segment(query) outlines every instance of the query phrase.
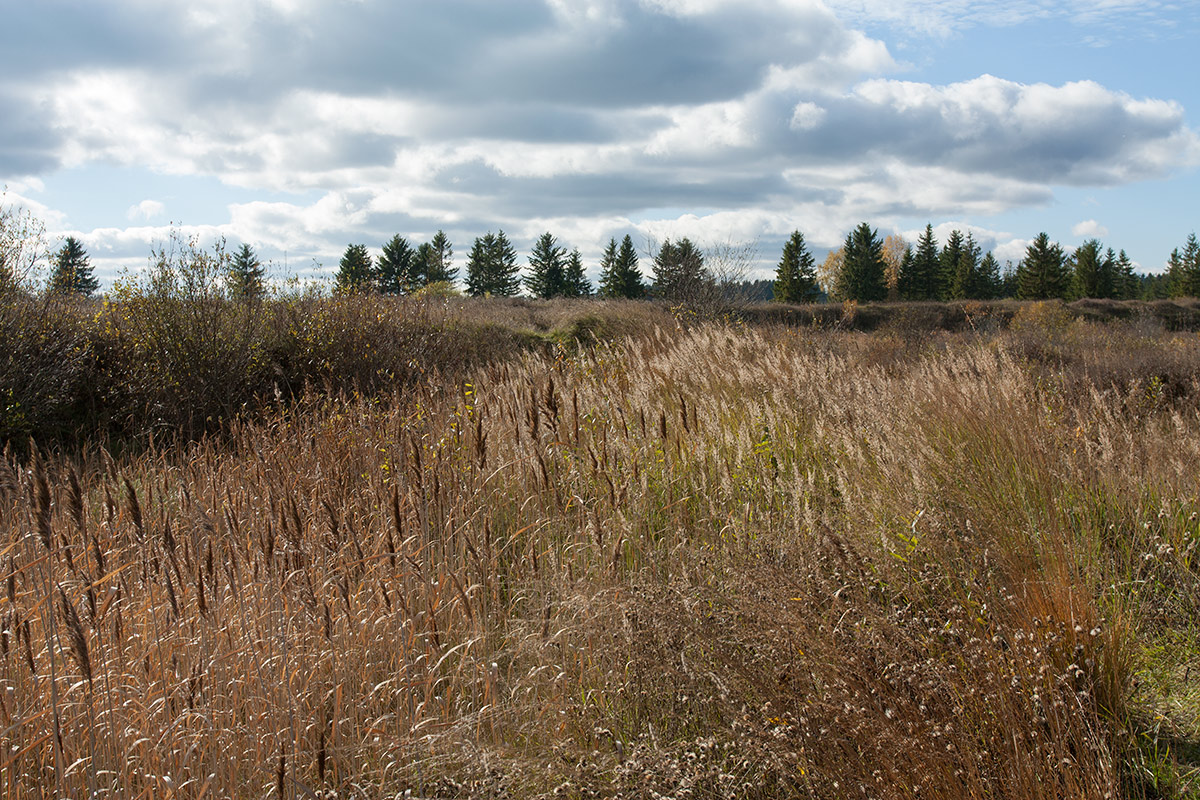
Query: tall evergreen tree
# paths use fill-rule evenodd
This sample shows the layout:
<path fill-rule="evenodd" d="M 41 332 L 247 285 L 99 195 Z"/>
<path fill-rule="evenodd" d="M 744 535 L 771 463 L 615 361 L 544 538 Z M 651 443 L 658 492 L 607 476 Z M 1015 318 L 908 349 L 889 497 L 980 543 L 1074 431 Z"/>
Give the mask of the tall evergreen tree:
<path fill-rule="evenodd" d="M 1108 283 L 1111 291 L 1111 279 L 1105 280 L 1104 259 L 1101 242 L 1094 238 L 1082 243 L 1068 259 L 1068 267 L 1071 272 L 1071 296 L 1079 298 L 1100 298 L 1107 297 L 1104 284 Z"/>
<path fill-rule="evenodd" d="M 980 271 L 980 249 L 973 239 L 973 234 L 969 232 L 958 247 L 958 257 L 949 290 L 949 299 L 976 299 L 981 297 L 983 292 L 983 283 Z M 951 236 L 951 243 L 955 235 L 959 231 L 954 231 Z"/>
<path fill-rule="evenodd" d="M 75 293 L 90 297 L 99 287 L 99 281 L 94 276 L 86 251 L 78 240 L 69 236 L 64 240 L 64 244 L 54 255 L 53 271 L 50 280 L 50 290 L 55 293 L 67 294 Z"/>
<path fill-rule="evenodd" d="M 525 279 L 525 285 L 532 295 L 541 298 L 552 298 L 566 295 L 566 250 L 557 244 L 557 239 L 549 231 L 538 238 L 528 259 L 530 270 Z"/>
<path fill-rule="evenodd" d="M 965 242 L 964 234 L 959 229 L 954 229 L 951 233 L 939 254 L 938 273 L 938 288 L 936 298 L 943 300 L 954 299 L 955 284 L 960 268 Z"/>
<path fill-rule="evenodd" d="M 376 268 L 379 291 L 384 294 L 396 295 L 409 294 L 420 288 L 425 282 L 422 265 L 417 262 L 416 253 L 406 239 L 397 234 L 382 247 L 382 254 L 377 262 Z"/>
<path fill-rule="evenodd" d="M 842 251 L 842 262 L 838 285 L 838 295 L 844 299 L 865 302 L 881 301 L 887 298 L 886 269 L 882 251 L 882 241 L 878 239 L 877 231 L 871 229 L 868 223 L 863 222 L 847 235 Z"/>
<path fill-rule="evenodd" d="M 495 234 L 488 232 L 484 237 L 476 237 L 467 261 L 467 292 L 474 296 L 492 295 L 497 296 L 515 296 L 520 290 L 519 268 L 515 250 L 502 230 Z"/>
<path fill-rule="evenodd" d="M 1176 284 L 1178 296 L 1200 297 L 1200 243 L 1194 232 L 1189 235 L 1182 252 L 1179 256 L 1180 265 L 1177 272 L 1178 276 Z"/>
<path fill-rule="evenodd" d="M 1138 298 L 1139 293 L 1139 284 L 1133 269 L 1133 263 L 1122 248 L 1114 260 L 1114 296 L 1119 299 L 1125 300 Z"/>
<path fill-rule="evenodd" d="M 919 238 L 910 269 L 901 275 L 901 295 L 911 300 L 934 300 L 939 297 L 940 277 L 939 247 L 931 224 L 927 223 L 926 229 Z"/>
<path fill-rule="evenodd" d="M 1060 244 L 1049 241 L 1048 233 L 1041 232 L 1027 248 L 1025 257 L 1018 268 L 1018 297 L 1022 299 L 1034 299 L 1065 298 L 1068 288 L 1069 275 L 1066 269 L 1066 260 Z"/>
<path fill-rule="evenodd" d="M 239 249 L 235 252 L 230 262 L 228 279 L 231 292 L 234 297 L 245 299 L 254 299 L 262 296 L 265 290 L 264 281 L 265 269 L 248 243 L 243 243 Z"/>
<path fill-rule="evenodd" d="M 1003 296 L 1004 282 L 999 263 L 991 251 L 987 251 L 979 265 L 980 287 L 979 299 L 995 299 Z"/>
<path fill-rule="evenodd" d="M 677 243 L 673 243 L 668 240 L 664 241 L 655 257 L 653 268 L 655 294 L 672 302 L 685 302 L 695 298 L 714 283 L 705 269 L 703 254 L 686 236 Z"/>
<path fill-rule="evenodd" d="M 586 297 L 592 295 L 592 287 L 585 273 L 581 254 L 578 248 L 574 248 L 567 258 L 567 262 L 565 270 L 565 295 L 569 297 Z"/>
<path fill-rule="evenodd" d="M 640 299 L 645 295 L 646 289 L 639 267 L 639 260 L 631 236 L 626 234 L 618 250 L 615 238 L 611 239 L 602 260 L 600 290 L 601 295 L 612 298 Z"/>
<path fill-rule="evenodd" d="M 774 286 L 774 301 L 786 303 L 805 303 L 814 302 L 819 296 L 817 281 L 815 259 L 808 250 L 803 235 L 799 230 L 795 230 L 785 244 L 777 271 Z"/>
<path fill-rule="evenodd" d="M 430 241 L 426 257 L 421 263 L 426 283 L 453 282 L 457 279 L 458 270 L 452 266 L 453 249 L 449 239 L 443 231 L 439 230 Z"/>
<path fill-rule="evenodd" d="M 339 270 L 336 276 L 336 286 L 339 291 L 347 293 L 372 291 L 375 287 L 376 276 L 374 270 L 371 257 L 365 244 L 352 244 L 347 247 L 339 263 Z"/>

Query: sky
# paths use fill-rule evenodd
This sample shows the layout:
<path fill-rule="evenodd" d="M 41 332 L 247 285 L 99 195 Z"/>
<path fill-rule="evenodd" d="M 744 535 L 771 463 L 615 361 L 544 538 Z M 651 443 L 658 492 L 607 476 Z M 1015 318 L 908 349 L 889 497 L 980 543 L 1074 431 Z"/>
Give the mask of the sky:
<path fill-rule="evenodd" d="M 1200 228 L 1200 65 L 1200 2 L 1191 0 L 427 0 L 43 0 L 4 3 L 0 43 L 0 204 L 25 208 L 45 222 L 52 247 L 69 234 L 81 240 L 105 285 L 126 270 L 137 271 L 172 234 L 254 247 L 275 278 L 332 276 L 347 244 L 364 242 L 374 253 L 397 232 L 416 244 L 443 230 L 451 237 L 460 274 L 473 238 L 502 228 L 524 256 L 543 230 L 581 251 L 593 280 L 607 240 L 631 234 L 639 247 L 684 235 L 707 247 L 753 244 L 757 257 L 748 277 L 770 277 L 786 237 L 799 229 L 819 258 L 860 222 L 913 242 L 929 222 L 942 242 L 952 228 L 970 232 L 1003 263 L 1019 261 L 1028 242 L 1043 230 L 1069 250 L 1091 237 L 1128 254 L 1142 271 L 1161 271 L 1171 250 Z"/>

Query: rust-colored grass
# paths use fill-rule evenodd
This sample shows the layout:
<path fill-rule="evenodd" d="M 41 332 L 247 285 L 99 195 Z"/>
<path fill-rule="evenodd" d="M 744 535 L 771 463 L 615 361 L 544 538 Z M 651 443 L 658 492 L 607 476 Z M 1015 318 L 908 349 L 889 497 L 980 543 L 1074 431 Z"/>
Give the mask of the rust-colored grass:
<path fill-rule="evenodd" d="M 1194 788 L 1195 692 L 1166 672 L 1200 667 L 1190 621 L 1200 609 L 1197 572 L 1200 342 L 1194 334 L 1140 333 L 1068 320 L 1031 318 L 1023 331 L 917 337 L 723 325 L 673 326 L 583 349 L 526 352 L 447 376 L 431 373 L 388 394 L 312 395 L 230 423 L 219 436 L 117 456 L 91 444 L 68 456 L 42 452 L 0 460 L 0 797 L 668 797 L 1079 798 L 1179 796 Z M 1147 335 L 1171 363 L 1171 372 L 1095 371 L 1096 352 L 1151 359 Z M 1168 671 L 1154 642 L 1175 641 Z M 1034 354 L 1031 325 L 1048 330 Z"/>

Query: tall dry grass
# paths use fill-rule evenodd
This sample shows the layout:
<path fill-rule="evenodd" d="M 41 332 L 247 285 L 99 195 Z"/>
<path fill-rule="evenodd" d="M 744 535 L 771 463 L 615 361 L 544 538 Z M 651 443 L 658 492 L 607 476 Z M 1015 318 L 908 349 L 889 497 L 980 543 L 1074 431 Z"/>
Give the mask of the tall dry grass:
<path fill-rule="evenodd" d="M 1165 745 L 1186 741 L 1187 693 L 1144 683 L 1145 641 L 1184 630 L 1197 609 L 1196 463 L 1200 463 L 1200 387 L 1177 370 L 1170 393 L 1146 376 L 1089 377 L 1087 359 L 1062 360 L 1057 373 L 1015 336 L 912 337 L 702 325 L 576 350 L 530 353 L 477 368 L 464 380 L 429 376 L 388 396 L 309 397 L 231 424 L 225 436 L 118 458 L 95 446 L 69 457 L 7 455 L 0 464 L 1 790 L 5 797 L 396 797 L 1011 797 L 1160 797 L 1186 790 L 1187 769 Z M 1064 353 L 1129 345 L 1109 329 L 1050 320 Z M 1159 344 L 1197 365 L 1196 337 L 1159 334 Z"/>

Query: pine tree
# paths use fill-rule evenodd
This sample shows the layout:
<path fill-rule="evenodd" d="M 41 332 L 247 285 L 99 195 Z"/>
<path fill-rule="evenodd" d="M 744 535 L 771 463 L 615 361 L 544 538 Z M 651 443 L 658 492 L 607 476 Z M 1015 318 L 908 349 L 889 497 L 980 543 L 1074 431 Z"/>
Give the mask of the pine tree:
<path fill-rule="evenodd" d="M 351 244 L 347 248 L 339 263 L 339 270 L 336 276 L 336 288 L 343 293 L 364 292 L 372 291 L 375 287 L 376 276 L 373 268 L 372 261 L 365 244 Z"/>
<path fill-rule="evenodd" d="M 1066 270 L 1066 262 L 1061 246 L 1057 243 L 1051 243 L 1047 234 L 1042 231 L 1027 248 L 1025 257 L 1019 266 L 1017 275 L 1018 287 L 1018 298 L 1023 299 L 1065 298 L 1068 288 L 1069 275 Z"/>
<path fill-rule="evenodd" d="M 502 230 L 495 234 L 489 232 L 483 237 L 476 237 L 467 262 L 467 292 L 473 296 L 515 296 L 520 290 L 520 283 L 516 252 Z"/>
<path fill-rule="evenodd" d="M 646 290 L 639 267 L 639 260 L 631 236 L 626 234 L 618 250 L 615 238 L 611 240 L 602 259 L 600 292 L 604 297 L 616 298 L 639 299 L 645 296 Z"/>
<path fill-rule="evenodd" d="M 406 239 L 397 234 L 382 247 L 382 253 L 377 262 L 376 269 L 379 291 L 383 294 L 393 295 L 410 294 L 424 285 L 425 279 L 421 266 L 417 261 L 417 255 Z"/>
<path fill-rule="evenodd" d="M 932 300 L 938 298 L 939 288 L 939 251 L 932 225 L 927 223 L 925 231 L 918 240 L 917 247 L 910 264 L 907 269 L 902 269 L 900 277 L 900 293 L 903 298 L 911 300 Z"/>
<path fill-rule="evenodd" d="M 803 234 L 796 229 L 785 244 L 777 271 L 774 286 L 774 301 L 786 303 L 805 303 L 814 302 L 819 295 L 814 257 L 807 249 Z"/>
<path fill-rule="evenodd" d="M 78 240 L 69 236 L 54 257 L 54 266 L 50 281 L 50 292 L 64 294 L 75 293 L 90 297 L 98 288 L 100 283 L 94 276 L 86 251 Z"/>
<path fill-rule="evenodd" d="M 592 295 L 592 287 L 586 276 L 580 251 L 576 247 L 568 257 L 565 272 L 565 295 L 569 297 L 586 297 Z"/>
<path fill-rule="evenodd" d="M 844 299 L 865 302 L 880 301 L 887 298 L 886 278 L 886 266 L 883 258 L 882 243 L 878 238 L 877 231 L 871 229 L 868 223 L 864 222 L 847 235 L 843 248 L 842 264 L 837 293 Z"/>
<path fill-rule="evenodd" d="M 426 252 L 426 258 L 420 262 L 426 283 L 453 282 L 457 279 L 458 270 L 452 266 L 453 250 L 448 236 L 440 229 L 432 239 Z"/>
<path fill-rule="evenodd" d="M 558 245 L 555 237 L 547 231 L 536 241 L 532 252 L 528 259 L 530 271 L 525 280 L 526 287 L 535 297 L 548 298 L 563 296 L 567 293 L 566 286 L 566 250 Z"/>

